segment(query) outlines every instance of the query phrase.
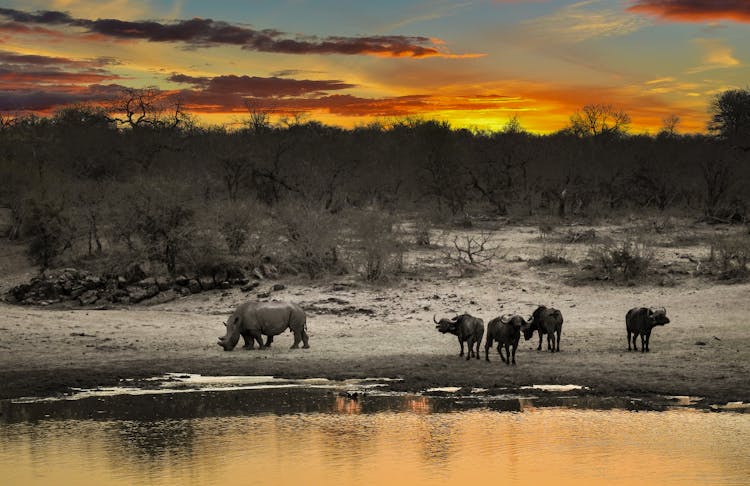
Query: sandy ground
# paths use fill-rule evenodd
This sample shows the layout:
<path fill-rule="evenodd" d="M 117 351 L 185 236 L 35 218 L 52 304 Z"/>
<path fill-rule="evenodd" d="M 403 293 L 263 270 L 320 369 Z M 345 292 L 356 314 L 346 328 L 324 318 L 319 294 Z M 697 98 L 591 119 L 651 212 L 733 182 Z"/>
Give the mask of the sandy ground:
<path fill-rule="evenodd" d="M 706 397 L 706 402 L 750 401 L 750 284 L 719 285 L 684 273 L 686 260 L 679 255 L 704 256 L 706 247 L 660 248 L 658 256 L 661 267 L 679 266 L 677 285 L 642 284 L 630 287 L 603 282 L 571 287 L 562 281 L 576 266 L 530 266 L 526 260 L 539 257 L 540 244 L 534 227 L 511 227 L 498 230 L 494 239 L 504 250 L 489 271 L 470 277 L 459 277 L 456 271 L 440 263 L 440 253 L 434 249 L 411 251 L 408 263 L 422 269 L 389 286 L 371 286 L 351 278 L 311 283 L 300 279 L 281 279 L 287 289 L 273 293 L 272 299 L 296 301 L 307 309 L 311 349 L 290 350 L 291 333 L 277 336 L 271 349 L 225 352 L 215 343 L 224 330 L 222 323 L 237 304 L 256 297 L 236 289 L 199 294 L 154 307 L 134 307 L 103 310 L 29 308 L 0 304 L 0 398 L 48 395 L 79 387 L 113 384 L 122 378 L 151 377 L 168 371 L 226 375 L 267 374 L 288 378 L 315 377 L 341 378 L 378 377 L 403 378 L 396 388 L 418 391 L 428 386 L 456 386 L 500 388 L 539 384 L 577 384 L 589 387 L 588 393 L 603 395 L 693 395 Z M 560 354 L 536 351 L 537 337 L 520 343 L 516 366 L 506 366 L 492 349 L 489 362 L 459 359 L 456 337 L 437 333 L 432 322 L 433 314 L 449 317 L 466 311 L 486 321 L 508 311 L 529 314 L 538 303 L 559 308 L 565 317 Z M 672 323 L 653 332 L 650 353 L 627 352 L 624 316 L 629 307 L 640 306 L 665 306 Z M 568 257 L 576 262 L 585 252 L 585 244 L 566 247 Z M 275 282 L 265 281 L 258 290 L 264 290 Z"/>

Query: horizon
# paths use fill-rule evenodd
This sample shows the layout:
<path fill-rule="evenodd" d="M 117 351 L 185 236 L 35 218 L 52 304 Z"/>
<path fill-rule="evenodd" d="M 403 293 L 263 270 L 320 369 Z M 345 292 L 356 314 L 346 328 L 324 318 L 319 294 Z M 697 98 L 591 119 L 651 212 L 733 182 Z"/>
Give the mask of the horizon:
<path fill-rule="evenodd" d="M 529 133 L 546 134 L 564 129 L 574 113 L 587 104 L 608 104 L 631 115 L 630 134 L 657 134 L 667 116 L 679 116 L 678 133 L 706 133 L 711 100 L 722 91 L 747 87 L 750 46 L 742 40 L 750 22 L 750 4 L 736 0 L 718 3 L 698 0 L 587 0 L 574 2 L 561 0 L 452 2 L 381 2 L 376 5 L 339 5 L 331 1 L 264 3 L 242 8 L 228 1 L 208 4 L 192 1 L 8 1 L 0 11 L 0 111 L 25 112 L 47 115 L 64 106 L 79 103 L 101 104 L 123 88 L 157 87 L 163 94 L 179 97 L 201 125 L 237 126 L 248 113 L 248 105 L 283 115 L 303 114 L 305 118 L 348 129 L 381 121 L 411 117 L 449 122 L 451 127 L 499 131 L 515 116 Z"/>

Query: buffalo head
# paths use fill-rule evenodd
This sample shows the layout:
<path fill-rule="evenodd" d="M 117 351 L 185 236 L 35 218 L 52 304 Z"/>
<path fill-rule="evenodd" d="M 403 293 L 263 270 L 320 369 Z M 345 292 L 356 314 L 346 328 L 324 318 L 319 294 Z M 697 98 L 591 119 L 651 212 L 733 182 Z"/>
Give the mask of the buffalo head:
<path fill-rule="evenodd" d="M 223 336 L 219 336 L 217 344 L 222 347 L 226 351 L 232 351 L 239 340 L 240 334 L 240 317 L 234 313 L 225 324 L 226 330 L 226 334 Z"/>
<path fill-rule="evenodd" d="M 518 315 L 506 314 L 500 317 L 500 319 L 503 324 L 509 324 L 516 328 L 524 331 L 525 336 L 534 320 L 534 316 L 531 316 L 526 320 L 522 317 Z"/>
<path fill-rule="evenodd" d="M 451 319 L 443 318 L 439 321 L 436 320 L 436 316 L 433 316 L 433 321 L 435 322 L 437 330 L 442 333 L 453 333 L 457 331 L 457 326 L 458 316 Z"/>
<path fill-rule="evenodd" d="M 666 315 L 666 309 L 663 307 L 659 308 L 650 308 L 648 312 L 649 321 L 651 322 L 652 326 L 664 325 L 670 322 L 669 318 Z"/>

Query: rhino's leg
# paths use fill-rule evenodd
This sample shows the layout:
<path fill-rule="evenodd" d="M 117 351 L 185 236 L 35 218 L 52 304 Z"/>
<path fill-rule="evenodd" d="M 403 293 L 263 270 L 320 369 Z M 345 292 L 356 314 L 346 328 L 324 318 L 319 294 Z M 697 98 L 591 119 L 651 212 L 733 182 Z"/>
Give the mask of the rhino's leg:
<path fill-rule="evenodd" d="M 254 340 L 250 333 L 248 332 L 244 332 L 240 334 L 242 336 L 245 343 L 242 349 L 246 349 L 250 350 L 254 349 Z"/>
<path fill-rule="evenodd" d="M 299 344 L 302 340 L 302 331 L 300 330 L 296 330 L 294 331 L 293 332 L 294 336 L 294 340 L 293 345 L 289 348 L 292 349 L 297 349 L 299 348 Z"/>
<path fill-rule="evenodd" d="M 304 349 L 308 349 L 310 347 L 309 344 L 309 337 L 305 329 L 304 328 L 301 332 L 301 336 L 303 343 L 303 347 Z"/>
<path fill-rule="evenodd" d="M 267 348 L 271 346 L 271 344 L 273 341 L 273 337 L 272 335 L 268 335 L 266 339 L 265 347 Z"/>
<path fill-rule="evenodd" d="M 252 339 L 254 339 L 258 344 L 258 349 L 262 349 L 264 348 L 263 344 L 262 335 L 260 331 L 250 331 L 249 333 Z"/>

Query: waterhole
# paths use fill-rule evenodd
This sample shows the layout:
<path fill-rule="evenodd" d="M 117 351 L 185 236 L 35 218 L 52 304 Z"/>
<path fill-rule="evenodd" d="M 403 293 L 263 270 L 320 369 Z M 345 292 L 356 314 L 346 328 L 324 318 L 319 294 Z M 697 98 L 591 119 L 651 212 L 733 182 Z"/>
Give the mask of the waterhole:
<path fill-rule="evenodd" d="M 750 414 L 704 411 L 684 406 L 679 400 L 666 401 L 675 405 L 654 407 L 634 399 L 578 397 L 569 395 L 480 395 L 481 391 L 436 390 L 433 394 L 390 393 L 369 383 L 345 384 L 311 382 L 306 386 L 274 382 L 264 389 L 258 380 L 246 380 L 242 389 L 206 389 L 204 380 L 184 376 L 182 382 L 202 385 L 188 393 L 107 393 L 83 395 L 63 400 L 26 400 L 2 402 L 0 421 L 0 479 L 7 485 L 255 484 L 262 485 L 369 484 L 408 485 L 502 484 L 733 485 L 748 484 L 750 458 L 745 449 L 750 442 Z"/>

